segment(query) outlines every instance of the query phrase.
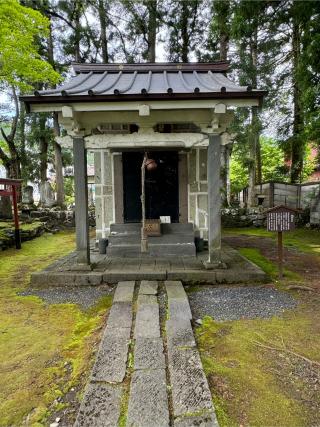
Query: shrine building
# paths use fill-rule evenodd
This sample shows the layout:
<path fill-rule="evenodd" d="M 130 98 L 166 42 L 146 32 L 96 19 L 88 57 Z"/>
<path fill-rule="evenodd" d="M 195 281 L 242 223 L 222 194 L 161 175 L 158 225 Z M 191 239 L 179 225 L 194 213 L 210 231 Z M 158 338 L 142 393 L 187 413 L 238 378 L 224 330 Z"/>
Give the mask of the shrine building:
<path fill-rule="evenodd" d="M 232 138 L 228 129 L 232 122 L 234 107 L 260 107 L 265 92 L 233 83 L 226 75 L 228 68 L 228 62 L 209 63 L 154 63 L 132 64 L 73 64 L 74 77 L 56 89 L 37 91 L 32 95 L 22 97 L 29 112 L 57 112 L 60 124 L 67 134 L 58 139 L 62 146 L 73 149 L 74 163 L 77 259 L 80 264 L 90 264 L 90 250 L 88 216 L 88 201 L 86 151 L 93 151 L 95 158 L 95 182 L 96 238 L 109 238 L 108 256 L 135 256 L 140 253 L 140 233 L 142 213 L 141 202 L 141 165 L 145 154 L 157 164 L 153 170 L 146 169 L 145 182 L 145 215 L 147 219 L 162 219 L 161 235 L 148 238 L 148 256 L 195 256 L 194 236 L 208 240 L 208 266 L 218 267 L 221 260 L 221 220 L 220 216 L 221 198 L 220 189 L 221 159 Z"/>

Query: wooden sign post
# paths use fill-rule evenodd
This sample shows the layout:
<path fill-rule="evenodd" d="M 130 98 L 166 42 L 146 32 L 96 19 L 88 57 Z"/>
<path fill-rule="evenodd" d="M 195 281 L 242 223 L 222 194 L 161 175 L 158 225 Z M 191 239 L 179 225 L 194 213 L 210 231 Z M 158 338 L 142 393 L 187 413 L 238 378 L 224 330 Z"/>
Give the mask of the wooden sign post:
<path fill-rule="evenodd" d="M 297 210 L 282 205 L 269 209 L 267 212 L 267 231 L 274 231 L 278 233 L 278 269 L 279 279 L 283 279 L 283 232 L 288 231 L 294 230 L 295 226 L 295 215 Z"/>

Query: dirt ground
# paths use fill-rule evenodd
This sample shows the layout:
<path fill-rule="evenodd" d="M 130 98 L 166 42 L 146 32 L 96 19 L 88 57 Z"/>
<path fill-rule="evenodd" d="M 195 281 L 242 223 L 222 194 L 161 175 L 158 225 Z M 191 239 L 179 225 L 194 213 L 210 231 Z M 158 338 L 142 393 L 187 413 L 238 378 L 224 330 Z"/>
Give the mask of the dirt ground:
<path fill-rule="evenodd" d="M 284 267 L 289 270 L 299 274 L 303 280 L 307 285 L 316 289 L 320 292 L 320 257 L 309 253 L 303 253 L 294 247 L 284 247 Z M 241 248 L 254 248 L 259 250 L 264 257 L 276 264 L 277 262 L 277 247 L 276 243 L 273 239 L 259 236 L 238 235 L 236 236 L 227 236 L 223 238 L 223 241 L 236 249 Z"/>

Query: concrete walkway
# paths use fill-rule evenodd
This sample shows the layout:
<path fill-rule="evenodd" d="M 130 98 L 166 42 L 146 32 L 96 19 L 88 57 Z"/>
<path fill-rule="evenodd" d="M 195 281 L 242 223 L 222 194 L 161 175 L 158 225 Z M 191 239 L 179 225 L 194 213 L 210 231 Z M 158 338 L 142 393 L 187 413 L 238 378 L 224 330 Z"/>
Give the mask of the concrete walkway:
<path fill-rule="evenodd" d="M 137 285 L 132 281 L 118 283 L 104 333 L 90 379 L 85 392 L 75 425 L 77 427 L 125 426 L 130 427 L 160 427 L 171 426 L 187 427 L 191 426 L 212 427 L 218 426 L 207 381 L 202 366 L 190 322 L 191 314 L 188 298 L 180 281 L 143 281 Z"/>

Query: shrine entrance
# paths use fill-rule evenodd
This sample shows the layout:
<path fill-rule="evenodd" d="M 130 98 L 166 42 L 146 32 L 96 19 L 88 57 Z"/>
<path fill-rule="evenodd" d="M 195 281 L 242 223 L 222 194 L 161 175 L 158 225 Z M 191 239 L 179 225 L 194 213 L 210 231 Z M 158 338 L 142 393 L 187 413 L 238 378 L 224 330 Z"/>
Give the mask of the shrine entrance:
<path fill-rule="evenodd" d="M 157 168 L 151 171 L 146 170 L 145 191 L 146 189 L 146 218 L 151 219 L 157 219 L 161 216 L 171 216 L 171 222 L 179 222 L 179 207 L 178 152 L 174 151 L 151 151 L 148 156 L 156 161 Z M 124 222 L 141 222 L 141 203 L 140 199 L 141 191 L 141 166 L 144 152 L 125 152 L 122 154 L 123 170 L 123 184 L 124 206 Z"/>

